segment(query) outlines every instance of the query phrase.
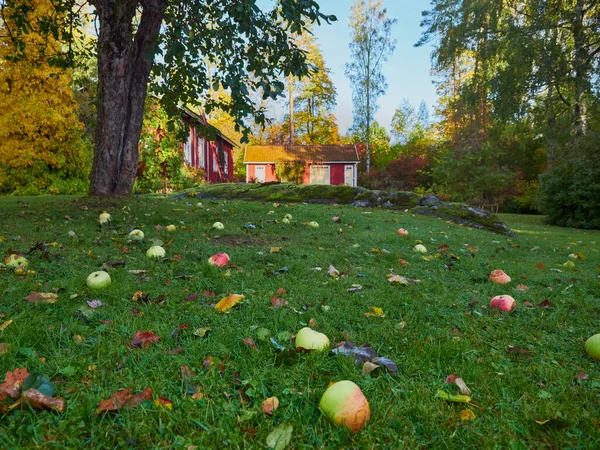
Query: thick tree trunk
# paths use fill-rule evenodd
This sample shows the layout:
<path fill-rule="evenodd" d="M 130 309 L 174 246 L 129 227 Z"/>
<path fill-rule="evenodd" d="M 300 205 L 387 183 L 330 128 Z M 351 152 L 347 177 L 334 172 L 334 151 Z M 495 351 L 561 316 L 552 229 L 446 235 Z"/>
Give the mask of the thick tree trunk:
<path fill-rule="evenodd" d="M 573 127 L 575 136 L 582 136 L 586 133 L 587 123 L 587 114 L 586 95 L 588 91 L 589 83 L 588 75 L 589 73 L 589 57 L 586 46 L 585 25 L 585 0 L 577 0 L 575 10 L 573 22 L 574 60 L 575 82 L 575 89 L 573 115 Z"/>
<path fill-rule="evenodd" d="M 95 4 L 97 9 L 100 25 L 98 41 L 98 107 L 93 165 L 90 180 L 90 194 L 101 196 L 120 196 L 130 194 L 135 180 L 138 162 L 138 143 L 141 132 L 148 81 L 157 44 L 157 39 L 166 5 L 166 0 L 97 0 Z M 133 22 L 138 6 L 142 7 L 141 19 L 135 33 Z"/>

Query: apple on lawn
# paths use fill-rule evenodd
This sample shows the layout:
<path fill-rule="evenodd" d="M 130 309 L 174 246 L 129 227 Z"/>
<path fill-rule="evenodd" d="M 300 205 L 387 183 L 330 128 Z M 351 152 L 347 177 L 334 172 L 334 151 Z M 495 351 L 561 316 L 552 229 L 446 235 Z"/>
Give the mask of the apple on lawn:
<path fill-rule="evenodd" d="M 511 282 L 511 278 L 504 272 L 501 270 L 495 270 L 491 272 L 489 279 L 493 282 L 499 284 L 506 284 Z"/>
<path fill-rule="evenodd" d="M 128 236 L 128 239 L 138 241 L 142 241 L 144 238 L 144 232 L 138 229 L 135 229 L 131 231 Z"/>
<path fill-rule="evenodd" d="M 404 236 L 409 234 L 409 232 L 403 228 L 401 228 L 397 230 L 397 234 L 401 236 Z"/>
<path fill-rule="evenodd" d="M 98 220 L 100 224 L 104 224 L 110 221 L 111 219 L 111 215 L 107 212 L 105 211 L 99 215 Z"/>
<path fill-rule="evenodd" d="M 90 274 L 87 278 L 86 282 L 88 287 L 92 289 L 102 289 L 107 287 L 111 284 L 111 280 L 110 276 L 107 272 L 103 271 L 98 271 Z"/>
<path fill-rule="evenodd" d="M 308 327 L 304 327 L 297 333 L 295 342 L 296 348 L 303 348 L 309 350 L 325 350 L 329 348 L 330 343 L 328 338 L 325 334 L 315 331 Z"/>
<path fill-rule="evenodd" d="M 319 228 L 319 224 L 315 221 L 312 221 L 308 223 L 308 226 L 312 228 Z"/>
<path fill-rule="evenodd" d="M 282 223 L 287 224 L 291 223 L 290 222 L 290 220 L 286 217 L 285 216 L 282 220 Z"/>
<path fill-rule="evenodd" d="M 14 268 L 24 268 L 28 267 L 29 263 L 27 259 L 23 256 L 15 254 L 10 254 L 12 255 L 7 256 L 4 261 L 5 261 L 7 267 Z"/>
<path fill-rule="evenodd" d="M 588 339 L 585 343 L 585 350 L 588 355 L 597 360 L 600 360 L 600 334 L 595 334 Z"/>
<path fill-rule="evenodd" d="M 212 226 L 214 229 L 219 230 L 223 230 L 224 228 L 224 227 L 223 223 L 219 222 L 215 222 Z"/>
<path fill-rule="evenodd" d="M 341 425 L 346 427 L 355 433 L 364 428 L 370 417 L 370 410 L 369 403 L 359 387 L 354 383 L 345 379 L 332 385 L 325 391 L 320 401 L 319 407 L 325 415 L 337 425 Z"/>
<path fill-rule="evenodd" d="M 220 253 L 212 256 L 208 259 L 208 263 L 212 265 L 215 265 L 220 268 L 226 265 L 227 265 L 230 260 L 229 254 L 225 253 Z"/>
<path fill-rule="evenodd" d="M 168 232 L 174 232 L 176 230 L 176 226 L 171 224 L 171 225 L 166 226 L 165 229 Z"/>
<path fill-rule="evenodd" d="M 292 219 L 292 215 L 288 213 L 289 214 L 285 214 L 284 218 L 285 218 L 289 221 L 293 220 Z"/>
<path fill-rule="evenodd" d="M 421 253 L 427 253 L 427 250 L 425 246 L 421 244 L 418 244 L 412 249 L 416 252 Z"/>
<path fill-rule="evenodd" d="M 509 312 L 516 308 L 516 302 L 514 298 L 508 295 L 500 295 L 492 298 L 490 302 L 490 308 L 495 309 L 499 309 L 505 312 Z"/>
<path fill-rule="evenodd" d="M 164 248 L 160 246 L 153 246 L 147 250 L 146 255 L 147 257 L 152 258 L 162 258 L 166 256 L 166 253 Z"/>

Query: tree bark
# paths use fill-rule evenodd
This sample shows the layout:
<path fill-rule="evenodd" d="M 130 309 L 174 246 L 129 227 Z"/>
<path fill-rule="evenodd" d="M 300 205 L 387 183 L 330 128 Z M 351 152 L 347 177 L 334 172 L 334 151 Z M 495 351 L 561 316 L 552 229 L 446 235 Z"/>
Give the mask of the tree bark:
<path fill-rule="evenodd" d="M 121 196 L 130 194 L 135 180 L 138 162 L 138 144 L 141 132 L 147 88 L 161 25 L 166 6 L 166 0 L 97 0 L 95 4 L 100 22 L 100 30 L 98 40 L 98 107 L 93 165 L 90 180 L 90 194 L 100 196 Z M 135 33 L 133 22 L 138 6 L 142 7 L 140 22 Z"/>
<path fill-rule="evenodd" d="M 588 65 L 589 57 L 586 46 L 585 25 L 585 0 L 577 0 L 574 15 L 572 27 L 573 27 L 574 57 L 575 87 L 573 118 L 573 127 L 575 136 L 581 136 L 585 135 L 587 126 L 587 118 L 586 95 L 588 91 L 589 80 L 588 79 L 589 69 Z"/>

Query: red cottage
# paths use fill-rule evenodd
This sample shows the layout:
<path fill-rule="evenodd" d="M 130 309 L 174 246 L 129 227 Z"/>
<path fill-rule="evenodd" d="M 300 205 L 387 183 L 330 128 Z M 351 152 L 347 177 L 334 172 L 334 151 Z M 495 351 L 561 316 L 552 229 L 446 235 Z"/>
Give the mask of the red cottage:
<path fill-rule="evenodd" d="M 357 186 L 357 166 L 359 162 L 357 151 L 354 145 L 267 145 L 265 146 L 251 146 L 246 149 L 244 161 L 246 168 L 246 182 L 263 182 L 278 181 L 275 172 L 275 163 L 280 162 L 302 161 L 305 167 L 302 183 L 309 184 L 346 185 Z"/>
<path fill-rule="evenodd" d="M 197 169 L 203 169 L 205 173 L 205 180 L 211 183 L 229 182 L 234 180 L 234 167 L 233 148 L 239 146 L 228 138 L 217 129 L 208 123 L 204 114 L 200 115 L 184 107 L 183 112 L 183 122 L 189 129 L 188 140 L 182 144 L 184 157 L 184 161 L 189 165 Z M 211 142 L 205 138 L 201 137 L 196 127 L 201 124 L 207 125 L 216 138 Z"/>

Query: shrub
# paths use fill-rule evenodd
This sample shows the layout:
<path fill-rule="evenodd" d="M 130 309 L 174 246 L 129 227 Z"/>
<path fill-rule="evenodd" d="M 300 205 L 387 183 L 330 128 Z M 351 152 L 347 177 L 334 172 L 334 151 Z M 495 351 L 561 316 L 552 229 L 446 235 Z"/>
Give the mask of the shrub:
<path fill-rule="evenodd" d="M 396 188 L 406 190 L 413 190 L 419 187 L 424 187 L 428 186 L 430 179 L 429 171 L 430 167 L 429 161 L 422 156 L 415 155 L 411 156 L 407 155 L 400 155 L 398 158 L 390 162 L 386 170 L 389 177 L 394 184 Z"/>
<path fill-rule="evenodd" d="M 298 184 L 301 184 L 303 180 L 305 172 L 306 162 L 304 161 L 281 161 L 275 163 L 275 174 L 278 180 L 284 182 L 290 182 Z"/>
<path fill-rule="evenodd" d="M 558 157 L 548 172 L 540 176 L 541 183 L 540 204 L 542 210 L 547 216 L 549 223 L 565 226 L 581 228 L 600 228 L 600 135 L 596 133 L 591 133 L 578 139 L 566 147 L 562 155 Z"/>

